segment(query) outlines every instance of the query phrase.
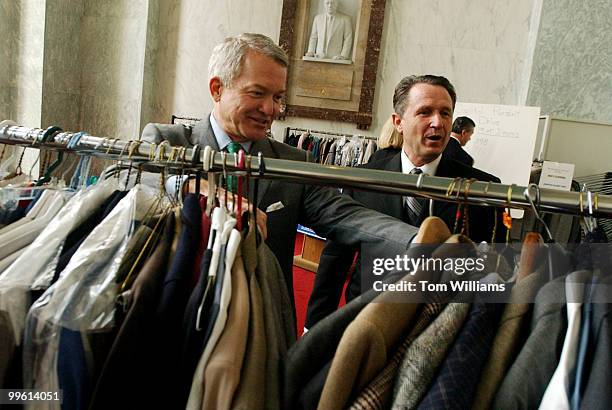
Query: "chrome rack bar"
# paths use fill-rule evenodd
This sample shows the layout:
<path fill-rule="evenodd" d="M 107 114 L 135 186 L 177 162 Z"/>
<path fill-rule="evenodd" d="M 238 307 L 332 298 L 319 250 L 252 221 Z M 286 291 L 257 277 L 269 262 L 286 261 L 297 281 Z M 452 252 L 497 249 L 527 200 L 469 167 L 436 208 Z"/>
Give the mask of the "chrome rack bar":
<path fill-rule="evenodd" d="M 466 179 L 456 180 L 449 178 L 419 175 L 406 175 L 401 173 L 369 169 L 332 166 L 270 158 L 264 158 L 265 170 L 264 175 L 259 175 L 260 164 L 258 156 L 252 156 L 247 169 L 238 170 L 233 154 L 213 153 L 212 170 L 217 171 L 226 170 L 232 172 L 249 172 L 251 176 L 320 185 L 345 187 L 357 189 L 399 194 L 413 194 L 438 200 L 523 209 L 529 209 L 531 205 L 525 194 L 528 187 L 476 181 L 470 184 Z M 18 126 L 5 126 L 0 129 L 0 143 L 38 148 L 42 147 L 110 158 L 127 157 L 130 146 L 136 142 L 83 135 L 72 150 L 67 147 L 68 142 L 76 135 L 71 132 L 57 132 L 43 144 L 41 140 L 44 133 L 43 129 Z M 133 154 L 128 160 L 136 162 L 145 162 L 153 165 L 172 168 L 201 169 L 204 152 L 200 152 L 200 158 L 190 161 L 194 150 L 189 148 L 177 158 L 176 152 L 179 148 L 143 142 L 132 148 Z M 541 188 L 539 192 L 539 201 L 536 205 L 540 211 L 578 215 L 590 215 L 587 193 L 569 192 Z M 595 203 L 591 207 L 594 217 L 612 218 L 612 195 L 593 195 Z"/>

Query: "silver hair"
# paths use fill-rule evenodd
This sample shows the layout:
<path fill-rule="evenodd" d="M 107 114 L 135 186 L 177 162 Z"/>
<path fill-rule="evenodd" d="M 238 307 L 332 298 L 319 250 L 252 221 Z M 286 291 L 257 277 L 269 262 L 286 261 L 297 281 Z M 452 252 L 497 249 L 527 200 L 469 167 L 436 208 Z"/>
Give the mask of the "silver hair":
<path fill-rule="evenodd" d="M 249 50 L 265 55 L 273 59 L 284 67 L 288 67 L 288 57 L 285 51 L 281 48 L 271 39 L 265 35 L 254 33 L 243 33 L 236 36 L 226 38 L 223 42 L 214 47 L 208 66 L 209 78 L 219 77 L 225 86 L 229 87 L 232 83 L 241 73 L 242 68 L 245 56 Z"/>

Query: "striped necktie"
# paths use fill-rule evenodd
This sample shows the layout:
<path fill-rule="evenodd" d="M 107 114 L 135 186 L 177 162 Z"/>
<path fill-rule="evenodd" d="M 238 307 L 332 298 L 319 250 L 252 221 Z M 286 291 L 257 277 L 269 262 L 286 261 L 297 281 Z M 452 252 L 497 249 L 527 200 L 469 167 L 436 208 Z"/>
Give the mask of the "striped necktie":
<path fill-rule="evenodd" d="M 420 225 L 420 218 L 424 205 L 423 199 L 417 197 L 407 196 L 405 199 L 405 207 L 408 218 L 408 221 L 411 225 L 418 226 Z M 416 175 L 422 174 L 422 170 L 418 168 L 413 168 L 409 174 Z"/>

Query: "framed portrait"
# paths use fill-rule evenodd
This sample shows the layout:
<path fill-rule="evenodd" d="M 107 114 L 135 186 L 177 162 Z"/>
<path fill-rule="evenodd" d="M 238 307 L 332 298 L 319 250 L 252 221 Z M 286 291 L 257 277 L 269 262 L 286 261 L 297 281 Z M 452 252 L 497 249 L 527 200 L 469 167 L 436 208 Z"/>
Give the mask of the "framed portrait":
<path fill-rule="evenodd" d="M 385 0 L 284 0 L 279 45 L 286 50 L 290 59 L 287 83 L 287 93 L 283 115 L 355 123 L 359 129 L 368 129 L 372 122 L 372 110 L 385 8 Z"/>

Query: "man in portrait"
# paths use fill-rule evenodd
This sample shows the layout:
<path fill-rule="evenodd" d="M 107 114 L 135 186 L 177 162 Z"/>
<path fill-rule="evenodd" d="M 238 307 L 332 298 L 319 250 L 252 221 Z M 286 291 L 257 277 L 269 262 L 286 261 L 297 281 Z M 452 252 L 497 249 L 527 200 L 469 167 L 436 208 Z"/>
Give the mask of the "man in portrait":
<path fill-rule="evenodd" d="M 315 16 L 312 27 L 306 56 L 310 57 L 340 60 L 350 60 L 353 38 L 353 31 L 351 19 L 348 15 L 338 12 L 338 0 L 324 0 L 325 12 Z"/>

